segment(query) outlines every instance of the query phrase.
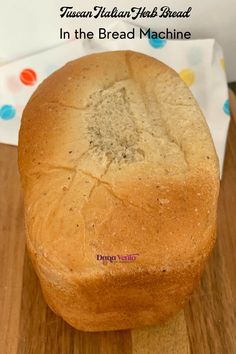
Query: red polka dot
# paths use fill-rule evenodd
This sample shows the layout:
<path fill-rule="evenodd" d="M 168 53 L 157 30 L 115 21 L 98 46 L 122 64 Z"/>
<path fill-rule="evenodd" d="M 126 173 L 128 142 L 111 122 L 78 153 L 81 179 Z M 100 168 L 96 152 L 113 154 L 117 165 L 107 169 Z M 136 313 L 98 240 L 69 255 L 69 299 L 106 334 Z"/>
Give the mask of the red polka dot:
<path fill-rule="evenodd" d="M 26 85 L 31 86 L 29 85 L 33 85 L 35 84 L 37 80 L 37 76 L 35 71 L 31 69 L 27 68 L 28 69 L 25 69 L 21 72 L 20 77 L 21 82 Z"/>

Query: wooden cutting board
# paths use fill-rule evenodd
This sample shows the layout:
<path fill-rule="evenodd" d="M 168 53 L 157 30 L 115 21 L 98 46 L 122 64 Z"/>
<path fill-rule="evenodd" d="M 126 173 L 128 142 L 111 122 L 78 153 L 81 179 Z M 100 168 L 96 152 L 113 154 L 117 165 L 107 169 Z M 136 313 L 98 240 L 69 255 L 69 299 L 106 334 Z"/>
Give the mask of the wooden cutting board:
<path fill-rule="evenodd" d="M 25 251 L 22 199 L 17 168 L 17 152 L 15 147 L 0 144 L 0 311 L 0 354 L 129 354 L 196 354 L 236 354 L 236 105 L 235 97 L 231 95 L 232 116 L 227 145 L 223 179 L 221 185 L 218 219 L 218 236 L 217 243 L 201 282 L 200 286 L 195 292 L 186 308 L 164 325 L 134 330 L 96 333 L 86 333 L 77 331 L 68 325 L 61 319 L 52 313 L 43 300 L 38 281 Z"/>

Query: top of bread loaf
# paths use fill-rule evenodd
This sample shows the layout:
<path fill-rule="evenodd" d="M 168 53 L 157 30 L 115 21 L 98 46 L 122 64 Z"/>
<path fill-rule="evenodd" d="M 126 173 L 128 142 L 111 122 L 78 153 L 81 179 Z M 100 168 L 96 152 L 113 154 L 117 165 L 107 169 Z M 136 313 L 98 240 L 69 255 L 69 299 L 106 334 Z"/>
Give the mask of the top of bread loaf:
<path fill-rule="evenodd" d="M 218 191 L 218 162 L 208 128 L 201 112 L 191 93 L 175 71 L 155 59 L 139 53 L 128 51 L 118 51 L 93 54 L 68 63 L 44 81 L 35 92 L 24 111 L 20 133 L 19 150 L 19 165 L 24 190 L 28 247 L 47 264 L 57 264 L 61 271 L 80 272 L 104 272 L 105 266 L 97 261 L 97 255 L 139 254 L 137 261 L 130 265 L 119 263 L 108 272 L 150 264 L 166 267 L 198 257 L 212 246 L 212 241 L 204 237 L 207 229 L 215 219 L 216 202 Z"/>

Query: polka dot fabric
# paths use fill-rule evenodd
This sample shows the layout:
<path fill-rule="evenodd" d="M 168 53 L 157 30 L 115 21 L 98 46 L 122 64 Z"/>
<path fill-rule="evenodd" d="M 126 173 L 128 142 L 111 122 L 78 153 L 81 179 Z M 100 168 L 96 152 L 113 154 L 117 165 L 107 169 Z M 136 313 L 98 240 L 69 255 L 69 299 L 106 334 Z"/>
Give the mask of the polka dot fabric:
<path fill-rule="evenodd" d="M 228 99 L 224 102 L 223 109 L 224 113 L 229 116 L 230 114 L 230 110 L 229 99 Z"/>
<path fill-rule="evenodd" d="M 195 79 L 195 74 L 194 70 L 190 68 L 186 68 L 186 69 L 181 70 L 179 73 L 180 78 L 185 82 L 187 86 L 191 86 L 194 83 Z"/>
<path fill-rule="evenodd" d="M 149 41 L 150 45 L 154 48 L 159 49 L 165 47 L 166 43 L 167 45 L 167 40 L 159 38 L 150 38 Z"/>
<path fill-rule="evenodd" d="M 173 68 L 192 92 L 206 118 L 209 127 L 213 138 L 222 168 L 227 133 L 230 117 L 230 110 L 228 98 L 228 92 L 223 55 L 220 47 L 214 39 L 196 40 L 165 40 L 158 38 L 150 38 L 144 37 L 143 39 L 125 40 L 95 40 L 91 41 L 73 40 L 54 48 L 6 65 L 0 65 L 0 142 L 17 145 L 18 139 L 18 132 L 23 108 L 39 84 L 49 75 L 69 61 L 73 60 L 84 55 L 98 51 L 113 50 L 131 50 L 138 51 L 156 58 Z M 130 31 L 134 26 L 121 21 L 111 27 L 113 31 Z M 136 34 L 140 29 L 136 28 Z"/>
<path fill-rule="evenodd" d="M 30 86 L 34 85 L 37 81 L 37 76 L 36 72 L 32 69 L 31 69 L 27 68 L 29 69 L 24 69 L 20 74 L 20 81 L 25 85 Z"/>
<path fill-rule="evenodd" d="M 10 105 L 6 105 L 8 104 L 4 105 L 0 108 L 0 118 L 4 120 L 9 120 L 14 118 L 16 114 L 16 110 L 14 106 Z"/>

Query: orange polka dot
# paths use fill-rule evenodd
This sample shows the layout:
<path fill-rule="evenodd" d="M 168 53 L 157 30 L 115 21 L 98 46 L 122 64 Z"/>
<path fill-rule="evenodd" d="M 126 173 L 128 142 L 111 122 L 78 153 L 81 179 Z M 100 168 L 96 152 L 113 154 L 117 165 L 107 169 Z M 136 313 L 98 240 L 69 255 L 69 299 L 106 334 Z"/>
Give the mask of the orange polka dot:
<path fill-rule="evenodd" d="M 20 74 L 20 81 L 24 84 L 28 86 L 34 85 L 35 84 L 37 80 L 37 76 L 35 71 L 32 69 L 26 68 L 28 69 L 24 69 Z"/>

